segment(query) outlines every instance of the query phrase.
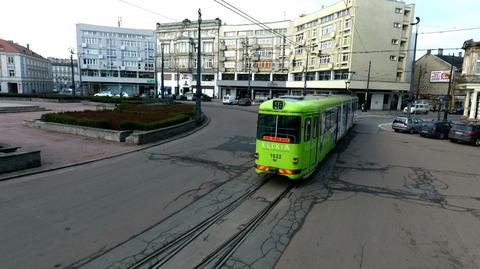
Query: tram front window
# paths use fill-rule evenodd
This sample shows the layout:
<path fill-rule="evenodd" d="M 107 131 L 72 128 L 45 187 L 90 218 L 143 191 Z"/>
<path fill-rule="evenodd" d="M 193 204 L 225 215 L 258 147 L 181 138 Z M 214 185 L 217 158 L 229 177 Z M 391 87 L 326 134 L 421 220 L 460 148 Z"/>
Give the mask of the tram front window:
<path fill-rule="evenodd" d="M 271 115 L 269 114 L 259 114 L 258 117 L 257 135 L 257 139 L 278 142 L 299 144 L 301 140 L 300 132 L 301 122 L 301 117 L 297 116 Z"/>

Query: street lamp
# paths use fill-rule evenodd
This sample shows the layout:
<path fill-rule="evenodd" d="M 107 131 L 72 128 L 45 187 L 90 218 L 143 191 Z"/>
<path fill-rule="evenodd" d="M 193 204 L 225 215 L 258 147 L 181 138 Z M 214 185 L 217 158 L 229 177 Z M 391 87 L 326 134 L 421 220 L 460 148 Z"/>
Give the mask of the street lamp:
<path fill-rule="evenodd" d="M 412 102 L 414 97 L 413 92 L 414 75 L 415 69 L 415 65 L 416 49 L 417 45 L 418 29 L 418 25 L 420 21 L 420 17 L 416 17 L 416 22 L 414 23 L 410 23 L 411 26 L 415 25 L 416 27 L 416 31 L 414 41 L 413 57 L 412 62 L 411 72 L 410 83 L 409 96 L 409 100 L 407 106 L 407 113 L 408 117 L 410 117 L 410 113 Z"/>
<path fill-rule="evenodd" d="M 303 74 L 304 80 L 304 86 L 301 92 L 301 96 L 304 96 L 307 88 L 307 74 L 309 63 L 309 55 L 311 52 L 311 44 L 309 47 L 302 45 L 302 47 L 306 49 L 306 54 L 307 52 L 306 59 L 306 63 L 304 66 L 304 70 Z M 322 56 L 321 55 L 321 50 L 319 50 L 318 53 L 314 54 L 318 57 Z"/>
<path fill-rule="evenodd" d="M 201 26 L 202 16 L 200 8 L 198 11 L 198 33 L 197 54 L 197 71 L 196 92 L 196 121 L 198 125 L 200 124 L 201 120 L 201 96 L 202 92 L 201 87 Z"/>
<path fill-rule="evenodd" d="M 69 49 L 71 55 L 70 58 L 71 70 L 72 86 L 71 84 L 72 88 L 72 93 L 74 97 L 76 94 L 75 84 L 74 77 L 74 73 L 73 58 L 73 54 L 75 54 L 74 49 L 72 48 Z"/>
<path fill-rule="evenodd" d="M 161 89 L 161 95 L 162 101 L 164 98 L 164 43 L 161 43 Z"/>

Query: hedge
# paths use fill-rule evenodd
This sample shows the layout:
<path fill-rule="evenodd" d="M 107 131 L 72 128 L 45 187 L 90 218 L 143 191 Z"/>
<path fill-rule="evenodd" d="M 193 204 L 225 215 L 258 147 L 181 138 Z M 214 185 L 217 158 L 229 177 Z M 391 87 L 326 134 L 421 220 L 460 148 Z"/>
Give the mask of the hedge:
<path fill-rule="evenodd" d="M 167 119 L 152 122 L 130 121 L 125 121 L 120 124 L 120 129 L 123 130 L 152 130 L 170 126 L 182 123 L 187 121 L 191 118 L 190 114 L 181 113 L 173 116 Z"/>
<path fill-rule="evenodd" d="M 42 120 L 48 122 L 52 122 L 65 124 L 81 126 L 97 128 L 102 128 L 107 129 L 109 128 L 109 124 L 107 121 L 87 118 L 77 118 L 69 115 L 64 112 L 60 112 L 62 113 L 53 113 L 43 114 L 41 117 Z"/>

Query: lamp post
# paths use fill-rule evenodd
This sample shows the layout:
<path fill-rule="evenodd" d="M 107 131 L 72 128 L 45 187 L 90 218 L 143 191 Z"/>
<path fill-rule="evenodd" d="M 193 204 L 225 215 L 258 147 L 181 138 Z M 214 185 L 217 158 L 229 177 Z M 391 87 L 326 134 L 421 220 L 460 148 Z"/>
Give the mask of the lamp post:
<path fill-rule="evenodd" d="M 74 78 L 74 73 L 73 58 L 73 54 L 75 53 L 73 48 L 68 49 L 70 50 L 71 58 L 70 56 L 71 71 L 72 85 L 71 83 L 73 97 L 74 96 L 76 95 L 75 83 Z"/>
<path fill-rule="evenodd" d="M 164 97 L 164 45 L 162 42 L 161 47 L 161 80 L 161 84 L 160 88 L 161 92 L 161 97 L 163 101 Z"/>
<path fill-rule="evenodd" d="M 198 11 L 198 32 L 197 53 L 197 70 L 196 91 L 196 120 L 197 124 L 200 124 L 201 120 L 201 92 L 202 94 L 201 85 L 201 23 L 202 19 L 201 18 L 202 14 L 200 8 Z"/>
<path fill-rule="evenodd" d="M 303 78 L 304 76 L 304 84 L 303 88 L 301 92 L 301 96 L 304 96 L 307 88 L 307 74 L 309 63 L 309 55 L 311 52 L 311 47 L 309 46 L 302 46 L 307 49 L 306 50 L 307 55 L 306 56 L 306 65 L 305 63 Z M 316 54 L 314 54 L 318 57 L 322 56 L 321 55 L 321 50 L 318 50 L 320 51 Z"/>
<path fill-rule="evenodd" d="M 452 58 L 452 60 L 449 78 L 448 90 L 445 102 L 445 108 L 443 120 L 446 121 L 447 121 L 448 117 L 448 111 L 450 108 L 451 90 L 452 82 L 453 82 L 452 78 L 454 75 L 454 68 L 455 56 L 453 53 Z"/>
<path fill-rule="evenodd" d="M 410 112 L 412 103 L 414 98 L 413 91 L 414 76 L 415 68 L 416 46 L 417 47 L 418 27 L 419 21 L 420 23 L 420 18 L 418 17 L 416 17 L 416 22 L 414 23 L 410 23 L 411 26 L 415 25 L 416 27 L 416 31 L 414 41 L 413 57 L 412 62 L 411 72 L 410 83 L 409 96 L 409 100 L 407 106 L 407 114 L 409 118 L 410 116 Z"/>

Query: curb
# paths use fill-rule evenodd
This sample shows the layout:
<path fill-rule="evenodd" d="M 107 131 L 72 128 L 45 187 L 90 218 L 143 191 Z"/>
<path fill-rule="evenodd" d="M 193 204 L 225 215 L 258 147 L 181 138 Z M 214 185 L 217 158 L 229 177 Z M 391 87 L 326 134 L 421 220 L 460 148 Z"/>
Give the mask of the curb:
<path fill-rule="evenodd" d="M 22 177 L 50 172 L 66 168 L 74 167 L 92 163 L 99 161 L 111 159 L 132 153 L 138 152 L 143 150 L 157 146 L 179 139 L 186 137 L 199 131 L 209 125 L 211 120 L 210 117 L 204 116 L 205 120 L 204 120 L 203 124 L 194 129 L 184 133 L 162 140 L 156 143 L 146 145 L 139 148 L 107 156 L 95 159 L 93 159 L 77 163 L 70 164 L 58 167 L 50 168 L 36 171 L 28 172 L 23 173 L 15 175 L 3 177 L 0 176 L 0 182 L 14 179 Z"/>

